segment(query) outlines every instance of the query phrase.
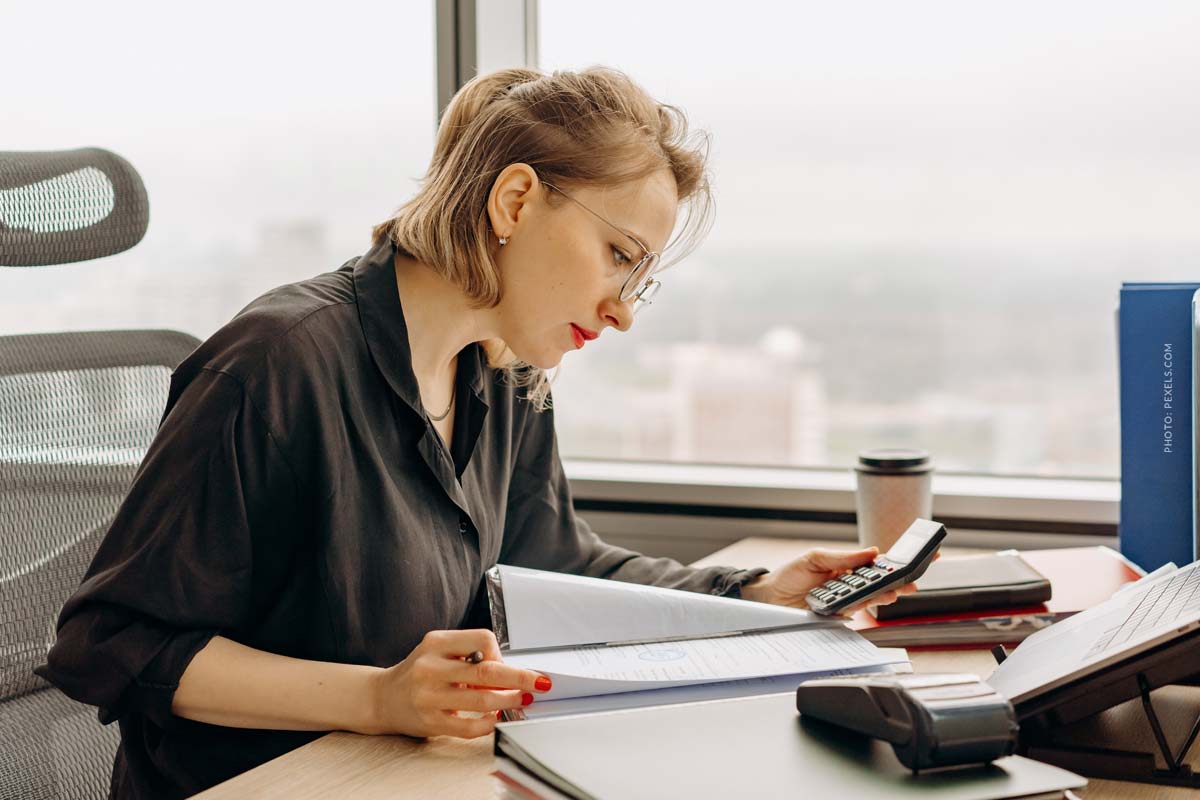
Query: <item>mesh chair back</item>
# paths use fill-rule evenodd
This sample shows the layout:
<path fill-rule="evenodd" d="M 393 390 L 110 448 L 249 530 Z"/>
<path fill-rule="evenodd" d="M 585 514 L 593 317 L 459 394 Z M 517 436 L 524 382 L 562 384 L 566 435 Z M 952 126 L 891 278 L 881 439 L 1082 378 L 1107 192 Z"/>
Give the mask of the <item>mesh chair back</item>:
<path fill-rule="evenodd" d="M 121 252 L 138 243 L 149 225 L 149 204 L 142 180 L 127 161 L 111 152 L 96 147 L 65 151 L 35 152 L 0 152 L 0 266 L 46 266 L 97 258 Z"/>
<path fill-rule="evenodd" d="M 171 370 L 200 343 L 193 337 L 172 331 L 123 331 L 45 334 L 0 337 L 0 797 L 104 797 L 118 736 L 115 726 L 101 728 L 93 710 L 69 700 L 32 673 L 54 641 L 56 618 L 63 604 L 77 586 L 112 519 L 155 432 L 165 405 Z"/>

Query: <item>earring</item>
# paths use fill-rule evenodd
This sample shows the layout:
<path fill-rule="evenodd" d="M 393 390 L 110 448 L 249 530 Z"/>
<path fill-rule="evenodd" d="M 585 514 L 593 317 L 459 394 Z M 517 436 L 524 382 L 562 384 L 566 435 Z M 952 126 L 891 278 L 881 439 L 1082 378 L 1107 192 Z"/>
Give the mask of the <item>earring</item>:
<path fill-rule="evenodd" d="M 506 237 L 499 237 L 499 243 L 502 247 L 503 246 L 507 244 L 508 238 Z"/>

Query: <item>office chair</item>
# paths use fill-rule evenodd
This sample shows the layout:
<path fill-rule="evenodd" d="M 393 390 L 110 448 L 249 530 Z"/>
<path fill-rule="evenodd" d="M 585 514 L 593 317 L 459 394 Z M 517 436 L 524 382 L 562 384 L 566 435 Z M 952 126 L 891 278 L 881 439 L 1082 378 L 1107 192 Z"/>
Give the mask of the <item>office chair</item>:
<path fill-rule="evenodd" d="M 165 404 L 171 370 L 199 343 L 192 336 L 172 331 L 101 331 L 0 336 L 0 798 L 89 799 L 107 797 L 119 733 L 116 725 L 101 726 L 93 708 L 73 701 L 32 673 L 54 641 L 58 612 L 78 585 L 116 511 L 155 432 Z M 136 244 L 145 232 L 149 215 L 146 194 L 138 174 L 122 158 L 97 148 L 56 153 L 0 153 L 0 265 L 28 267 L 79 261 L 117 253 Z"/>
<path fill-rule="evenodd" d="M 49 266 L 99 258 L 124 251 L 141 241 L 149 222 L 148 197 L 139 175 L 127 161 L 115 154 L 95 147 L 68 151 L 28 152 L 0 152 L 0 266 L 21 267 Z"/>

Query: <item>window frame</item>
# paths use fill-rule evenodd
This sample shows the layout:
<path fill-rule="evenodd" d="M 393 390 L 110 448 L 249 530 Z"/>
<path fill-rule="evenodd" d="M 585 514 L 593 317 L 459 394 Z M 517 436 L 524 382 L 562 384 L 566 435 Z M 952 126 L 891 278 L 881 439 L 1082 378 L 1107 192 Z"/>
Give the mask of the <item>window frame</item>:
<path fill-rule="evenodd" d="M 852 543 L 857 539 L 854 508 L 854 477 L 851 470 L 757 467 L 567 459 L 563 460 L 577 512 L 605 541 L 652 555 L 668 555 L 688 562 L 748 537 L 836 540 Z M 947 525 L 956 545 L 1000 550 L 1095 546 L 1118 547 L 1119 481 L 1102 479 L 1066 479 L 934 473 L 934 517 Z"/>

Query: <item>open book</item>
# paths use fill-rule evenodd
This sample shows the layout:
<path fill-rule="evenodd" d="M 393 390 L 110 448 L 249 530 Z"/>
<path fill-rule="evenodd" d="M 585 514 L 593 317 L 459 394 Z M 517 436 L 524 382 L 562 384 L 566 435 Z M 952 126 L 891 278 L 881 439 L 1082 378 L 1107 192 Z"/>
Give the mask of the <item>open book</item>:
<path fill-rule="evenodd" d="M 546 674 L 552 679 L 553 689 L 524 711 L 532 717 L 788 691 L 806 677 L 911 669 L 904 650 L 879 648 L 845 627 L 843 620 L 819 617 L 804 610 L 670 589 L 498 565 L 486 574 L 493 624 L 506 663 Z"/>

